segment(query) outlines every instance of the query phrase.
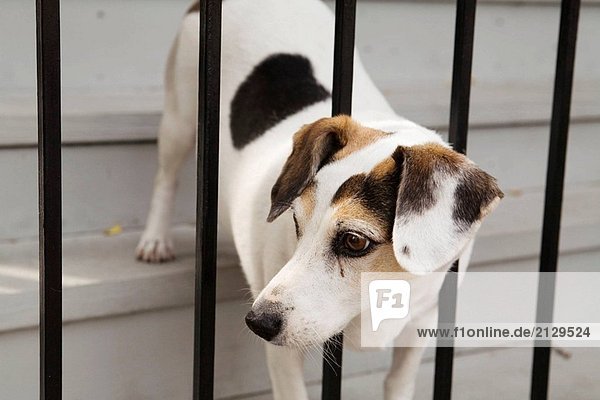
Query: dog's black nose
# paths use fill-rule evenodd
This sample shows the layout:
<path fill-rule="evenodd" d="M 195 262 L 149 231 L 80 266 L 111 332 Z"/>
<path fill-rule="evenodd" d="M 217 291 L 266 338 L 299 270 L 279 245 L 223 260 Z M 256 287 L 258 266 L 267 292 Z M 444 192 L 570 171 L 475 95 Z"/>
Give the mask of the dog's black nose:
<path fill-rule="evenodd" d="M 257 314 L 252 310 L 245 316 L 245 321 L 248 327 L 257 335 L 267 341 L 270 341 L 280 333 L 282 325 L 282 320 L 278 313 L 267 313 Z"/>

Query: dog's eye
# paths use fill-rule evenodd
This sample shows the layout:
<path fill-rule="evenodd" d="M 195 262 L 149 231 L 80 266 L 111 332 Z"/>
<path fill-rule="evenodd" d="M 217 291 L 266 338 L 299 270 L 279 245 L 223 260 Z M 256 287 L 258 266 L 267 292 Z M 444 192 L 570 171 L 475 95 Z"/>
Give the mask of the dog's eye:
<path fill-rule="evenodd" d="M 358 234 L 352 232 L 348 232 L 343 235 L 342 240 L 342 244 L 347 251 L 352 255 L 360 255 L 366 251 L 370 246 L 371 244 L 370 240 Z"/>

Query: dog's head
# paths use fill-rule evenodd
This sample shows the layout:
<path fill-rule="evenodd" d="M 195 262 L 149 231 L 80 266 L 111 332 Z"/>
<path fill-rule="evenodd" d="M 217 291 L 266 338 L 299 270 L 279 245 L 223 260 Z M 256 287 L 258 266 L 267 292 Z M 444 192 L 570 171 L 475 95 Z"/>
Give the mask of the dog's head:
<path fill-rule="evenodd" d="M 272 190 L 272 206 L 267 220 L 271 222 L 289 210 L 296 226 L 298 244 L 294 255 L 259 295 L 246 318 L 249 327 L 260 336 L 275 344 L 298 346 L 321 342 L 341 330 L 360 310 L 360 272 L 402 271 L 418 275 L 446 268 L 456 259 L 475 234 L 483 219 L 495 206 L 502 196 L 494 178 L 484 172 L 464 156 L 452 150 L 438 140 L 416 145 L 399 133 L 391 134 L 362 126 L 347 116 L 322 119 L 304 127 L 294 135 L 293 150 Z"/>

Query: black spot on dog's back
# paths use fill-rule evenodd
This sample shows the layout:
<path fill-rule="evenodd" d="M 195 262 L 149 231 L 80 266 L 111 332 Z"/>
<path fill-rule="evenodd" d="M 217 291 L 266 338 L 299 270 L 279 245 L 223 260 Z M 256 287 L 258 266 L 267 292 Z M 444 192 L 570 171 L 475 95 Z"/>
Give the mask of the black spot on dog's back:
<path fill-rule="evenodd" d="M 251 142 L 273 126 L 287 117 L 296 113 L 308 106 L 326 99 L 330 96 L 329 92 L 316 81 L 310 61 L 301 55 L 285 54 L 276 54 L 267 58 L 255 67 L 254 69 L 239 87 L 233 98 L 231 105 L 230 126 L 234 148 L 240 149 Z"/>

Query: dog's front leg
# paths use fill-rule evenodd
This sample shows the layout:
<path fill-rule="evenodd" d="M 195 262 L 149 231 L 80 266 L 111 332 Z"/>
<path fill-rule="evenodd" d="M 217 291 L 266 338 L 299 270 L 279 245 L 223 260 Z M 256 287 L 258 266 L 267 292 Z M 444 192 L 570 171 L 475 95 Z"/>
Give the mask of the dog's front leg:
<path fill-rule="evenodd" d="M 274 400 L 307 400 L 308 398 L 303 375 L 303 366 L 304 358 L 299 350 L 273 345 L 266 343 L 266 351 L 268 364 L 273 392 Z"/>
<path fill-rule="evenodd" d="M 395 340 L 395 345 L 392 364 L 385 381 L 385 400 L 411 400 L 414 395 L 416 380 L 422 357 L 430 338 L 423 338 L 418 336 L 416 327 L 423 328 L 435 328 L 437 319 L 438 311 L 436 306 L 409 323 Z"/>

